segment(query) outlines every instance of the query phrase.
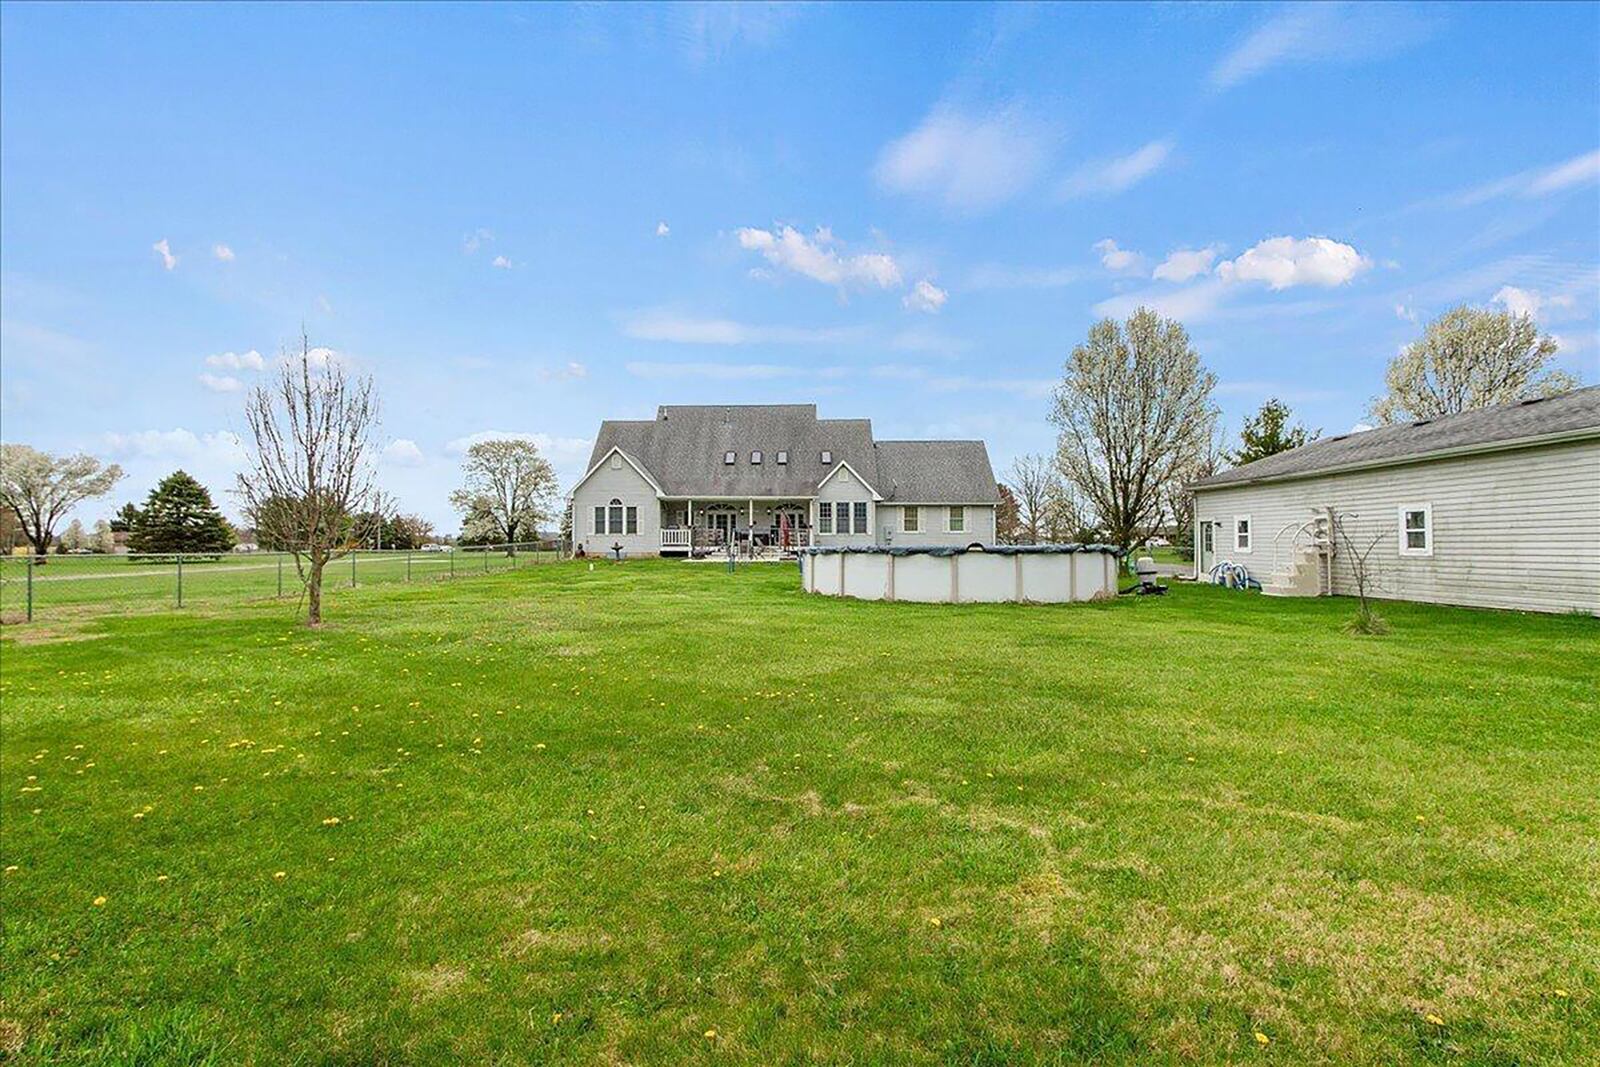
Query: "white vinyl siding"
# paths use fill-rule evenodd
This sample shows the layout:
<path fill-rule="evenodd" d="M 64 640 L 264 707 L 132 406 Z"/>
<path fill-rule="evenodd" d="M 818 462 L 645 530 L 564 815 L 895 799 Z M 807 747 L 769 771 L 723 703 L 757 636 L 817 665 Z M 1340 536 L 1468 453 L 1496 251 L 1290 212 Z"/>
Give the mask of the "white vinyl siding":
<path fill-rule="evenodd" d="M 1313 508 L 1333 507 L 1350 516 L 1348 531 L 1359 546 L 1378 538 L 1372 557 L 1378 596 L 1430 602 L 1557 612 L 1576 611 L 1600 615 L 1600 440 L 1590 439 L 1251 486 L 1206 488 L 1197 493 L 1198 520 L 1231 523 L 1233 515 L 1251 514 L 1255 551 L 1248 566 L 1264 581 L 1287 558 L 1289 533 L 1278 534 L 1312 518 Z M 1415 509 L 1426 504 L 1430 555 L 1399 554 L 1400 508 Z M 1336 593 L 1353 596 L 1354 584 L 1348 562 L 1335 561 L 1334 586 Z M 1226 556 L 1226 540 L 1217 555 Z"/>
<path fill-rule="evenodd" d="M 614 467 L 608 460 L 578 488 L 573 497 L 575 536 L 591 555 L 603 556 L 608 554 L 614 544 L 621 544 L 625 552 L 632 556 L 657 554 L 660 547 L 661 508 L 654 489 L 628 461 Z"/>

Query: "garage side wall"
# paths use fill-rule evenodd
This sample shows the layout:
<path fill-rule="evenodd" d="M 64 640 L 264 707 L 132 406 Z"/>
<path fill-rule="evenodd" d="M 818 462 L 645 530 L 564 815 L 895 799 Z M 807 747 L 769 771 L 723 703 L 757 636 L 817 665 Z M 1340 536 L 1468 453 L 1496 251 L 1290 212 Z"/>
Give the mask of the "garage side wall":
<path fill-rule="evenodd" d="M 1197 492 L 1197 521 L 1215 523 L 1213 561 L 1240 561 L 1265 583 L 1276 566 L 1288 564 L 1290 532 L 1279 532 L 1312 518 L 1313 510 L 1332 506 L 1350 517 L 1348 527 L 1358 547 L 1380 538 L 1369 559 L 1378 597 L 1474 606 L 1600 615 L 1600 440 L 1589 440 L 1251 486 L 1213 488 Z M 1401 553 L 1401 510 L 1427 506 L 1433 526 L 1431 556 Z M 1347 558 L 1336 562 L 1334 590 L 1343 596 L 1355 594 L 1354 575 Z M 1248 552 L 1235 548 L 1234 519 L 1249 515 L 1252 543 Z"/>

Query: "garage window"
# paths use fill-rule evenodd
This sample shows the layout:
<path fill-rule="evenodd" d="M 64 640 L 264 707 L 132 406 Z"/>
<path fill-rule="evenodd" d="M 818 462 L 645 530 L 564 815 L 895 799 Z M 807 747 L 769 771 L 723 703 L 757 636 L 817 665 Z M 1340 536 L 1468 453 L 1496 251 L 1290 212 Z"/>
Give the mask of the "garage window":
<path fill-rule="evenodd" d="M 1234 529 L 1235 551 L 1241 553 L 1248 553 L 1252 551 L 1252 525 L 1251 516 L 1247 515 L 1234 516 Z"/>
<path fill-rule="evenodd" d="M 1399 554 L 1403 556 L 1432 556 L 1432 528 L 1431 503 L 1402 505 L 1399 509 Z"/>

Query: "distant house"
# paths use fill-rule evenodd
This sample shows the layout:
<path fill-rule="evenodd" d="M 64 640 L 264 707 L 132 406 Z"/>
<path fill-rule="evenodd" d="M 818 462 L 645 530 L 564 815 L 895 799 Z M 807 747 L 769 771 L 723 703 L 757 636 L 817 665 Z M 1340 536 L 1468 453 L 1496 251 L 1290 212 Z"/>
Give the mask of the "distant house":
<path fill-rule="evenodd" d="M 605 554 L 617 546 L 630 555 L 682 555 L 724 549 L 730 542 L 745 551 L 774 553 L 810 545 L 964 545 L 994 542 L 997 486 L 983 441 L 882 441 L 874 439 L 868 419 L 819 419 L 815 404 L 660 406 L 655 420 L 603 421 L 586 472 L 571 491 L 575 543 L 591 554 Z"/>
<path fill-rule="evenodd" d="M 1369 569 L 1380 597 L 1476 606 L 1600 615 L 1600 386 L 1565 394 L 1331 437 L 1196 482 L 1196 575 L 1203 575 L 1224 560 L 1243 564 L 1261 581 L 1268 595 L 1354 594 L 1350 548 L 1330 533 L 1331 516 L 1339 515 L 1358 550 L 1372 544 Z"/>

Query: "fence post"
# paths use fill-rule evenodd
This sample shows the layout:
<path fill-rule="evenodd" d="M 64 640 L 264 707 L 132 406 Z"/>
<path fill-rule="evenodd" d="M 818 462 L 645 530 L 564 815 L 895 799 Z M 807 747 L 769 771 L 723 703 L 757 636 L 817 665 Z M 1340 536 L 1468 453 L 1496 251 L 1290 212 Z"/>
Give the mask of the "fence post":
<path fill-rule="evenodd" d="M 350 580 L 351 588 L 356 588 L 356 560 L 357 550 L 352 549 L 350 554 L 351 562 L 351 576 Z"/>
<path fill-rule="evenodd" d="M 277 566 L 277 595 L 279 599 L 283 596 L 283 558 L 282 553 L 278 554 L 276 562 Z"/>
<path fill-rule="evenodd" d="M 410 550 L 406 551 L 406 582 L 411 582 L 411 572 L 412 558 Z"/>
<path fill-rule="evenodd" d="M 485 548 L 482 553 L 484 565 L 483 570 L 487 573 L 489 569 L 489 554 L 487 548 Z"/>
<path fill-rule="evenodd" d="M 33 621 L 34 596 L 34 556 L 31 552 L 26 558 L 27 612 L 26 617 L 28 622 Z"/>
<path fill-rule="evenodd" d="M 183 607 L 183 557 L 181 553 L 177 557 L 177 608 Z"/>

